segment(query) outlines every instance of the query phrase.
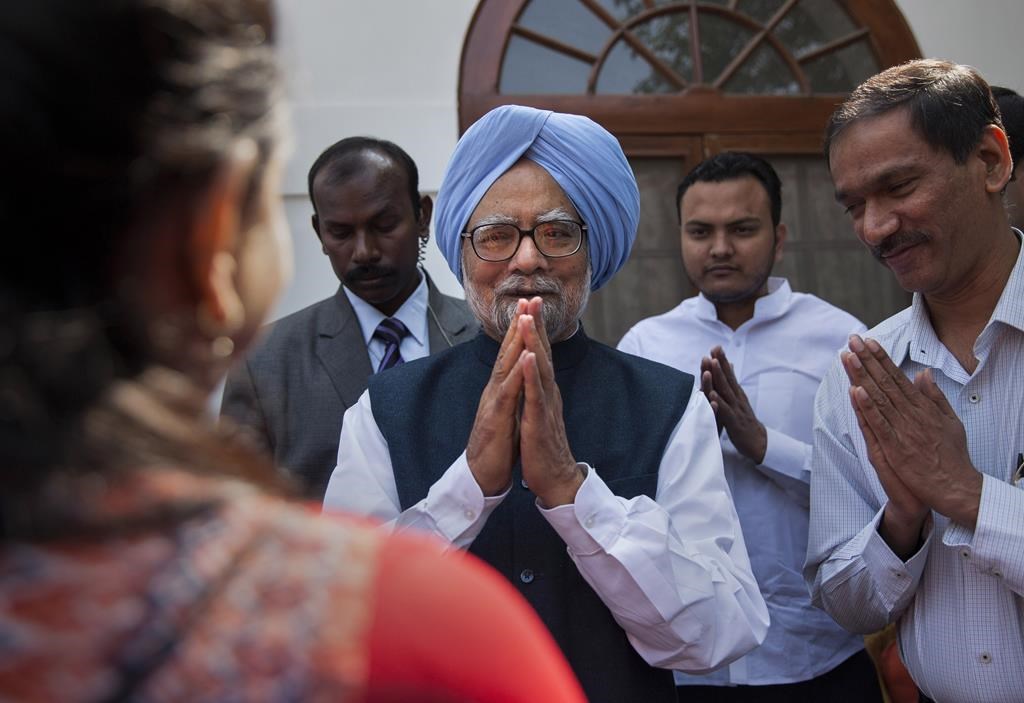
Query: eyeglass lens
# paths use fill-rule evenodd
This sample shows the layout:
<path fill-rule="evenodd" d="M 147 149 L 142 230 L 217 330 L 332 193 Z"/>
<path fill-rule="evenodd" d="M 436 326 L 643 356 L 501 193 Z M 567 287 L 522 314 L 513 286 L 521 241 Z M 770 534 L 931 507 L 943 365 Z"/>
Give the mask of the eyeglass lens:
<path fill-rule="evenodd" d="M 472 233 L 472 239 L 475 251 L 482 259 L 497 261 L 511 258 L 518 248 L 521 236 L 529 234 L 531 231 L 522 231 L 512 225 L 503 224 L 479 226 Z M 554 221 L 537 225 L 532 231 L 534 242 L 540 252 L 546 256 L 557 257 L 570 255 L 578 249 L 582 234 L 581 228 L 577 223 L 569 221 Z"/>

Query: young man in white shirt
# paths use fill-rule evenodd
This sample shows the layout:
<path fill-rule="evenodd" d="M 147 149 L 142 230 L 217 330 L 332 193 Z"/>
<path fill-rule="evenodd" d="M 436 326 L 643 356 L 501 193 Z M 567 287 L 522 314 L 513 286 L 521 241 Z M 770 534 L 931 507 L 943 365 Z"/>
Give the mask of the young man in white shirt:
<path fill-rule="evenodd" d="M 726 476 L 737 508 L 754 571 L 772 618 L 763 646 L 728 666 L 705 676 L 676 674 L 682 701 L 772 701 L 817 700 L 862 702 L 880 699 L 875 673 L 860 638 L 844 632 L 823 612 L 812 607 L 800 573 L 806 550 L 810 469 L 809 464 L 813 401 L 819 382 L 851 334 L 865 329 L 857 319 L 812 295 L 792 292 L 786 280 L 769 276 L 782 255 L 787 226 L 781 223 L 781 184 L 769 162 L 747 153 L 721 153 L 701 163 L 682 181 L 677 193 L 683 264 L 689 278 L 700 293 L 666 313 L 640 322 L 624 336 L 618 348 L 697 375 L 721 427 Z"/>

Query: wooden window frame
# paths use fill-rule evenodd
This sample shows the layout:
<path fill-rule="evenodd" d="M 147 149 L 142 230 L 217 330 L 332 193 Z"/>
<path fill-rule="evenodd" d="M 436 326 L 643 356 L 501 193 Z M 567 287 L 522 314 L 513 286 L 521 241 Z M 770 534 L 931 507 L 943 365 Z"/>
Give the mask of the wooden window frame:
<path fill-rule="evenodd" d="M 526 36 L 522 30 L 512 30 L 529 0 L 480 0 L 470 25 L 461 55 L 459 90 L 459 127 L 461 133 L 484 114 L 497 106 L 513 103 L 589 116 L 621 139 L 628 155 L 670 155 L 674 136 L 703 135 L 705 155 L 726 149 L 740 148 L 764 153 L 819 154 L 823 125 L 846 94 L 807 94 L 788 96 L 726 94 L 702 83 L 682 87 L 679 93 L 639 95 L 579 94 L 504 94 L 499 92 L 502 63 L 511 36 Z M 859 27 L 869 30 L 849 35 L 800 58 L 804 60 L 866 36 L 880 67 L 885 68 L 921 56 L 919 46 L 894 0 L 837 0 Z M 716 12 L 724 9 L 719 5 L 680 2 L 653 7 L 625 22 L 630 26 L 653 16 L 686 9 Z M 591 92 L 600 64 L 596 64 L 589 83 Z M 700 77 L 699 60 L 694 66 Z M 598 3 L 582 0 L 589 6 Z"/>

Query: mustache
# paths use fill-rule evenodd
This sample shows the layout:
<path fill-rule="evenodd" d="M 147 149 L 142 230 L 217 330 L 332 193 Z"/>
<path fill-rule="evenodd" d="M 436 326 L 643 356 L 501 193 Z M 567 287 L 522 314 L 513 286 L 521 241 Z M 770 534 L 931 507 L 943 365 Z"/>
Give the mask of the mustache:
<path fill-rule="evenodd" d="M 526 290 L 530 291 L 535 294 L 542 293 L 553 293 L 557 294 L 562 292 L 562 286 L 557 280 L 543 275 L 537 275 L 528 277 L 518 274 L 512 274 L 493 289 L 496 295 L 511 295 Z"/>
<path fill-rule="evenodd" d="M 343 278 L 345 283 L 357 283 L 368 278 L 375 278 L 396 274 L 395 268 L 372 265 L 361 265 L 351 269 L 344 274 Z"/>
<path fill-rule="evenodd" d="M 929 240 L 929 236 L 923 232 L 918 230 L 896 232 L 884 240 L 878 245 L 870 247 L 871 252 L 874 257 L 880 261 L 893 252 L 911 246 L 923 243 Z"/>

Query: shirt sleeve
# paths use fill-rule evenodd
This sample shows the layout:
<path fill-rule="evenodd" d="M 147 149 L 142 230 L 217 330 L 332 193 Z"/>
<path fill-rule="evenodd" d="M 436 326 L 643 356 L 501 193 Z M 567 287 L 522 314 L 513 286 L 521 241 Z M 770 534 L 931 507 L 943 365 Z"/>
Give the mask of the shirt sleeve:
<path fill-rule="evenodd" d="M 754 466 L 759 472 L 774 483 L 800 506 L 805 509 L 809 507 L 810 481 L 810 465 L 811 445 L 801 441 L 772 428 L 766 426 L 767 442 L 765 455 L 762 463 Z M 731 444 L 726 432 L 722 438 L 723 444 Z"/>
<path fill-rule="evenodd" d="M 456 552 L 443 553 L 433 541 L 398 534 L 387 540 L 380 552 L 374 591 L 374 610 L 369 636 L 368 703 L 378 703 L 415 700 L 476 701 L 483 703 L 582 703 L 586 700 L 566 660 L 533 609 L 503 577 L 469 555 Z"/>
<path fill-rule="evenodd" d="M 628 500 L 615 495 L 599 476 L 600 467 L 589 470 L 573 504 L 540 511 L 568 545 L 568 554 L 625 631 L 636 651 L 651 665 L 702 674 L 734 660 L 763 642 L 769 622 L 768 612 L 750 568 L 738 519 L 724 475 L 714 416 L 702 394 L 695 390 L 669 442 L 659 468 L 656 500 L 643 495 Z"/>
<path fill-rule="evenodd" d="M 966 549 L 976 567 L 1003 581 L 1018 596 L 1024 595 L 1024 489 L 983 473 L 982 492 L 977 521 L 973 530 L 953 522 L 949 523 L 943 536 L 943 543 L 948 546 Z"/>
<path fill-rule="evenodd" d="M 816 397 L 812 456 L 811 501 L 808 552 L 804 573 L 814 604 L 828 612 L 841 626 L 853 632 L 866 634 L 880 629 L 900 616 L 908 606 L 918 587 L 932 542 L 932 520 L 928 518 L 922 531 L 926 538 L 917 553 L 905 563 L 889 548 L 877 530 L 887 501 L 877 499 L 884 495 L 873 468 L 861 461 L 854 438 L 860 436 L 838 363 L 829 372 Z"/>
<path fill-rule="evenodd" d="M 459 548 L 467 548 L 484 527 L 489 516 L 508 493 L 486 498 L 469 469 L 464 452 L 430 488 L 426 497 L 402 512 L 387 443 L 374 419 L 368 390 L 345 414 L 340 438 L 337 463 L 329 481 L 324 500 L 324 511 L 342 511 L 374 517 L 397 529 L 410 529 L 432 534 Z"/>

